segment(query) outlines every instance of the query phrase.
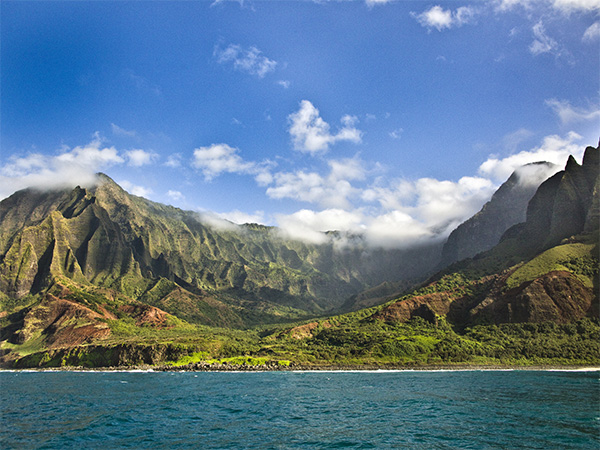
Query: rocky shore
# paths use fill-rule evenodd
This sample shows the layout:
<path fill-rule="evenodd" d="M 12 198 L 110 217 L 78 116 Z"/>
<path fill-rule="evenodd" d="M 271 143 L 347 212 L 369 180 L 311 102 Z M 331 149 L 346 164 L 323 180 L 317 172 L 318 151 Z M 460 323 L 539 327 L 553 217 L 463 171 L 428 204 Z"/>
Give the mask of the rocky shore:
<path fill-rule="evenodd" d="M 279 365 L 276 361 L 260 365 L 255 365 L 199 362 L 185 365 L 137 365 L 101 367 L 94 368 L 79 366 L 69 366 L 38 368 L 16 369 L 7 369 L 11 371 L 75 371 L 108 372 L 120 371 L 125 372 L 139 371 L 156 372 L 272 372 L 276 371 L 283 372 L 311 371 L 315 372 L 336 371 L 444 371 L 469 370 L 473 371 L 480 370 L 557 370 L 572 371 L 579 370 L 600 371 L 599 366 L 573 365 L 483 365 L 461 364 L 451 365 L 447 364 L 437 365 L 308 365 L 292 363 L 288 366 Z"/>

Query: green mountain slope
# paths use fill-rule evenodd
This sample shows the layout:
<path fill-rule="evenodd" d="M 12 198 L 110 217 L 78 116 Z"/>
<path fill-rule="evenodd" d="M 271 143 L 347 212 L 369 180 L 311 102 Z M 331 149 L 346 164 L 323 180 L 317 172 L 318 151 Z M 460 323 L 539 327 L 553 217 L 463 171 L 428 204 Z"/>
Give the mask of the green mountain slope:
<path fill-rule="evenodd" d="M 599 196 L 598 149 L 588 147 L 581 167 L 571 158 L 564 169 L 540 185 L 527 206 L 526 221 L 508 229 L 494 248 L 448 266 L 415 290 L 380 305 L 346 314 L 284 326 L 282 319 L 320 314 L 333 303 L 341 306 L 348 292 L 356 293 L 374 279 L 395 280 L 388 273 L 373 270 L 383 257 L 399 257 L 393 253 L 371 253 L 363 260 L 354 251 L 337 252 L 332 244 L 315 246 L 281 240 L 272 230 L 259 227 L 214 230 L 189 213 L 130 196 L 109 181 L 94 190 L 77 190 L 62 194 L 17 193 L 28 201 L 11 198 L 2 212 L 2 285 L 4 312 L 0 314 L 0 356 L 19 367 L 73 364 L 89 366 L 169 363 L 189 368 L 224 367 L 259 364 L 269 368 L 298 364 L 310 367 L 323 366 L 398 367 L 447 364 L 600 364 L 599 285 Z M 401 285 L 372 282 L 372 292 L 353 299 L 367 303 L 372 296 L 384 297 Z M 253 321 L 262 325 L 251 330 L 235 331 Z M 179 320 L 186 318 L 222 328 L 212 328 Z"/>
<path fill-rule="evenodd" d="M 132 299 L 162 308 L 190 321 L 214 325 L 232 326 L 319 314 L 338 307 L 351 295 L 387 280 L 398 280 L 422 276 L 432 268 L 439 251 L 437 247 L 408 250 L 372 250 L 362 246 L 338 248 L 334 235 L 328 244 L 311 245 L 282 238 L 276 230 L 260 226 L 238 226 L 224 222 L 218 226 L 205 224 L 198 215 L 129 195 L 105 175 L 96 188 L 44 193 L 32 191 L 19 192 L 0 203 L 0 297 L 4 311 L 26 305 L 36 296 L 44 293 L 63 278 L 82 286 L 93 286 L 111 289 Z"/>

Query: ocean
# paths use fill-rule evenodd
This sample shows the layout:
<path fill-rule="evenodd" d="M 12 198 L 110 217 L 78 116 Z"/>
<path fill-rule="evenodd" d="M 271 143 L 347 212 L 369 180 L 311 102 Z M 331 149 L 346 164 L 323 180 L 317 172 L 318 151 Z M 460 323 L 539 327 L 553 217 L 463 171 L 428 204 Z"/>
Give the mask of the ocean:
<path fill-rule="evenodd" d="M 0 371 L 0 448 L 7 449 L 410 449 L 600 449 L 600 371 L 468 371 L 291 372 L 65 372 Z"/>

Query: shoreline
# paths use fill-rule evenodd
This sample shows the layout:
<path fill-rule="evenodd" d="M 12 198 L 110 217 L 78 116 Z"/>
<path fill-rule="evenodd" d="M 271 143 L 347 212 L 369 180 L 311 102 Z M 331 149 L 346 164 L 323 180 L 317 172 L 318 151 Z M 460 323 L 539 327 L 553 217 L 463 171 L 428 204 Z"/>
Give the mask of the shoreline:
<path fill-rule="evenodd" d="M 477 365 L 470 364 L 466 365 L 447 365 L 399 366 L 343 365 L 309 366 L 301 365 L 279 366 L 252 366 L 219 364 L 207 365 L 195 363 L 181 366 L 153 365 L 141 365 L 91 368 L 80 366 L 45 367 L 31 368 L 0 368 L 0 373 L 5 372 L 126 372 L 152 373 L 167 372 L 222 372 L 243 373 L 286 372 L 359 372 L 379 373 L 392 372 L 444 372 L 467 371 L 552 371 L 575 372 L 600 372 L 600 366 L 580 365 Z"/>

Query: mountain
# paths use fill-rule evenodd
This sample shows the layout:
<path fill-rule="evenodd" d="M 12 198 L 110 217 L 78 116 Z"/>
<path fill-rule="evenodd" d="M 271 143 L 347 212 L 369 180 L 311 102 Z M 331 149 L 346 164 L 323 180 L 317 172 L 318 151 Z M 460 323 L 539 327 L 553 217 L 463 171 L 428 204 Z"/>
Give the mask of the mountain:
<path fill-rule="evenodd" d="M 440 247 L 399 251 L 369 250 L 363 246 L 341 248 L 334 232 L 326 244 L 314 245 L 285 239 L 274 229 L 258 225 L 208 224 L 195 214 L 129 195 L 105 175 L 97 186 L 57 192 L 21 191 L 0 203 L 0 363 L 22 367 L 73 365 L 97 366 L 165 363 L 194 368 L 226 368 L 233 364 L 261 364 L 268 368 L 301 364 L 306 367 L 343 365 L 369 367 L 459 363 L 486 364 L 596 364 L 600 363 L 599 285 L 598 270 L 600 184 L 598 148 L 587 147 L 581 166 L 571 157 L 563 169 L 539 185 L 527 205 L 524 222 L 509 227 L 492 248 L 451 264 L 414 289 L 400 294 L 410 280 L 424 275 L 439 260 Z M 484 224 L 510 207 L 512 194 L 518 209 L 525 193 L 512 179 L 470 223 Z M 365 308 L 338 316 L 331 313 L 358 305 Z M 487 233 L 473 233 L 482 239 L 473 246 L 489 246 Z M 289 325 L 290 320 L 306 320 Z"/>
<path fill-rule="evenodd" d="M 527 206 L 540 184 L 558 170 L 556 165 L 545 162 L 539 162 L 525 165 L 514 172 L 500 187 L 478 213 L 459 226 L 451 233 L 442 250 L 442 267 L 463 259 L 472 257 L 495 246 L 506 231 L 512 226 L 525 221 Z"/>
<path fill-rule="evenodd" d="M 377 313 L 377 317 L 384 320 L 408 320 L 416 315 L 430 321 L 441 315 L 455 324 L 463 326 L 486 323 L 552 322 L 557 323 L 571 322 L 587 317 L 599 317 L 598 282 L 599 194 L 599 148 L 587 147 L 581 166 L 570 156 L 564 170 L 558 172 L 540 185 L 528 204 L 525 221 L 508 229 L 493 248 L 474 257 L 451 265 L 432 278 L 425 287 L 389 304 Z"/>
<path fill-rule="evenodd" d="M 275 229 L 258 225 L 238 226 L 224 221 L 208 223 L 195 213 L 156 203 L 128 194 L 107 176 L 101 175 L 96 187 L 52 192 L 20 191 L 0 203 L 0 300 L 5 309 L 25 306 L 57 285 L 108 289 L 134 300 L 157 307 L 190 321 L 212 325 L 239 327 L 258 322 L 278 321 L 320 314 L 339 307 L 352 295 L 388 280 L 398 280 L 422 276 L 432 268 L 439 253 L 439 247 L 399 250 L 370 249 L 363 245 L 342 247 L 333 233 L 325 245 L 313 245 L 283 238 Z"/>

